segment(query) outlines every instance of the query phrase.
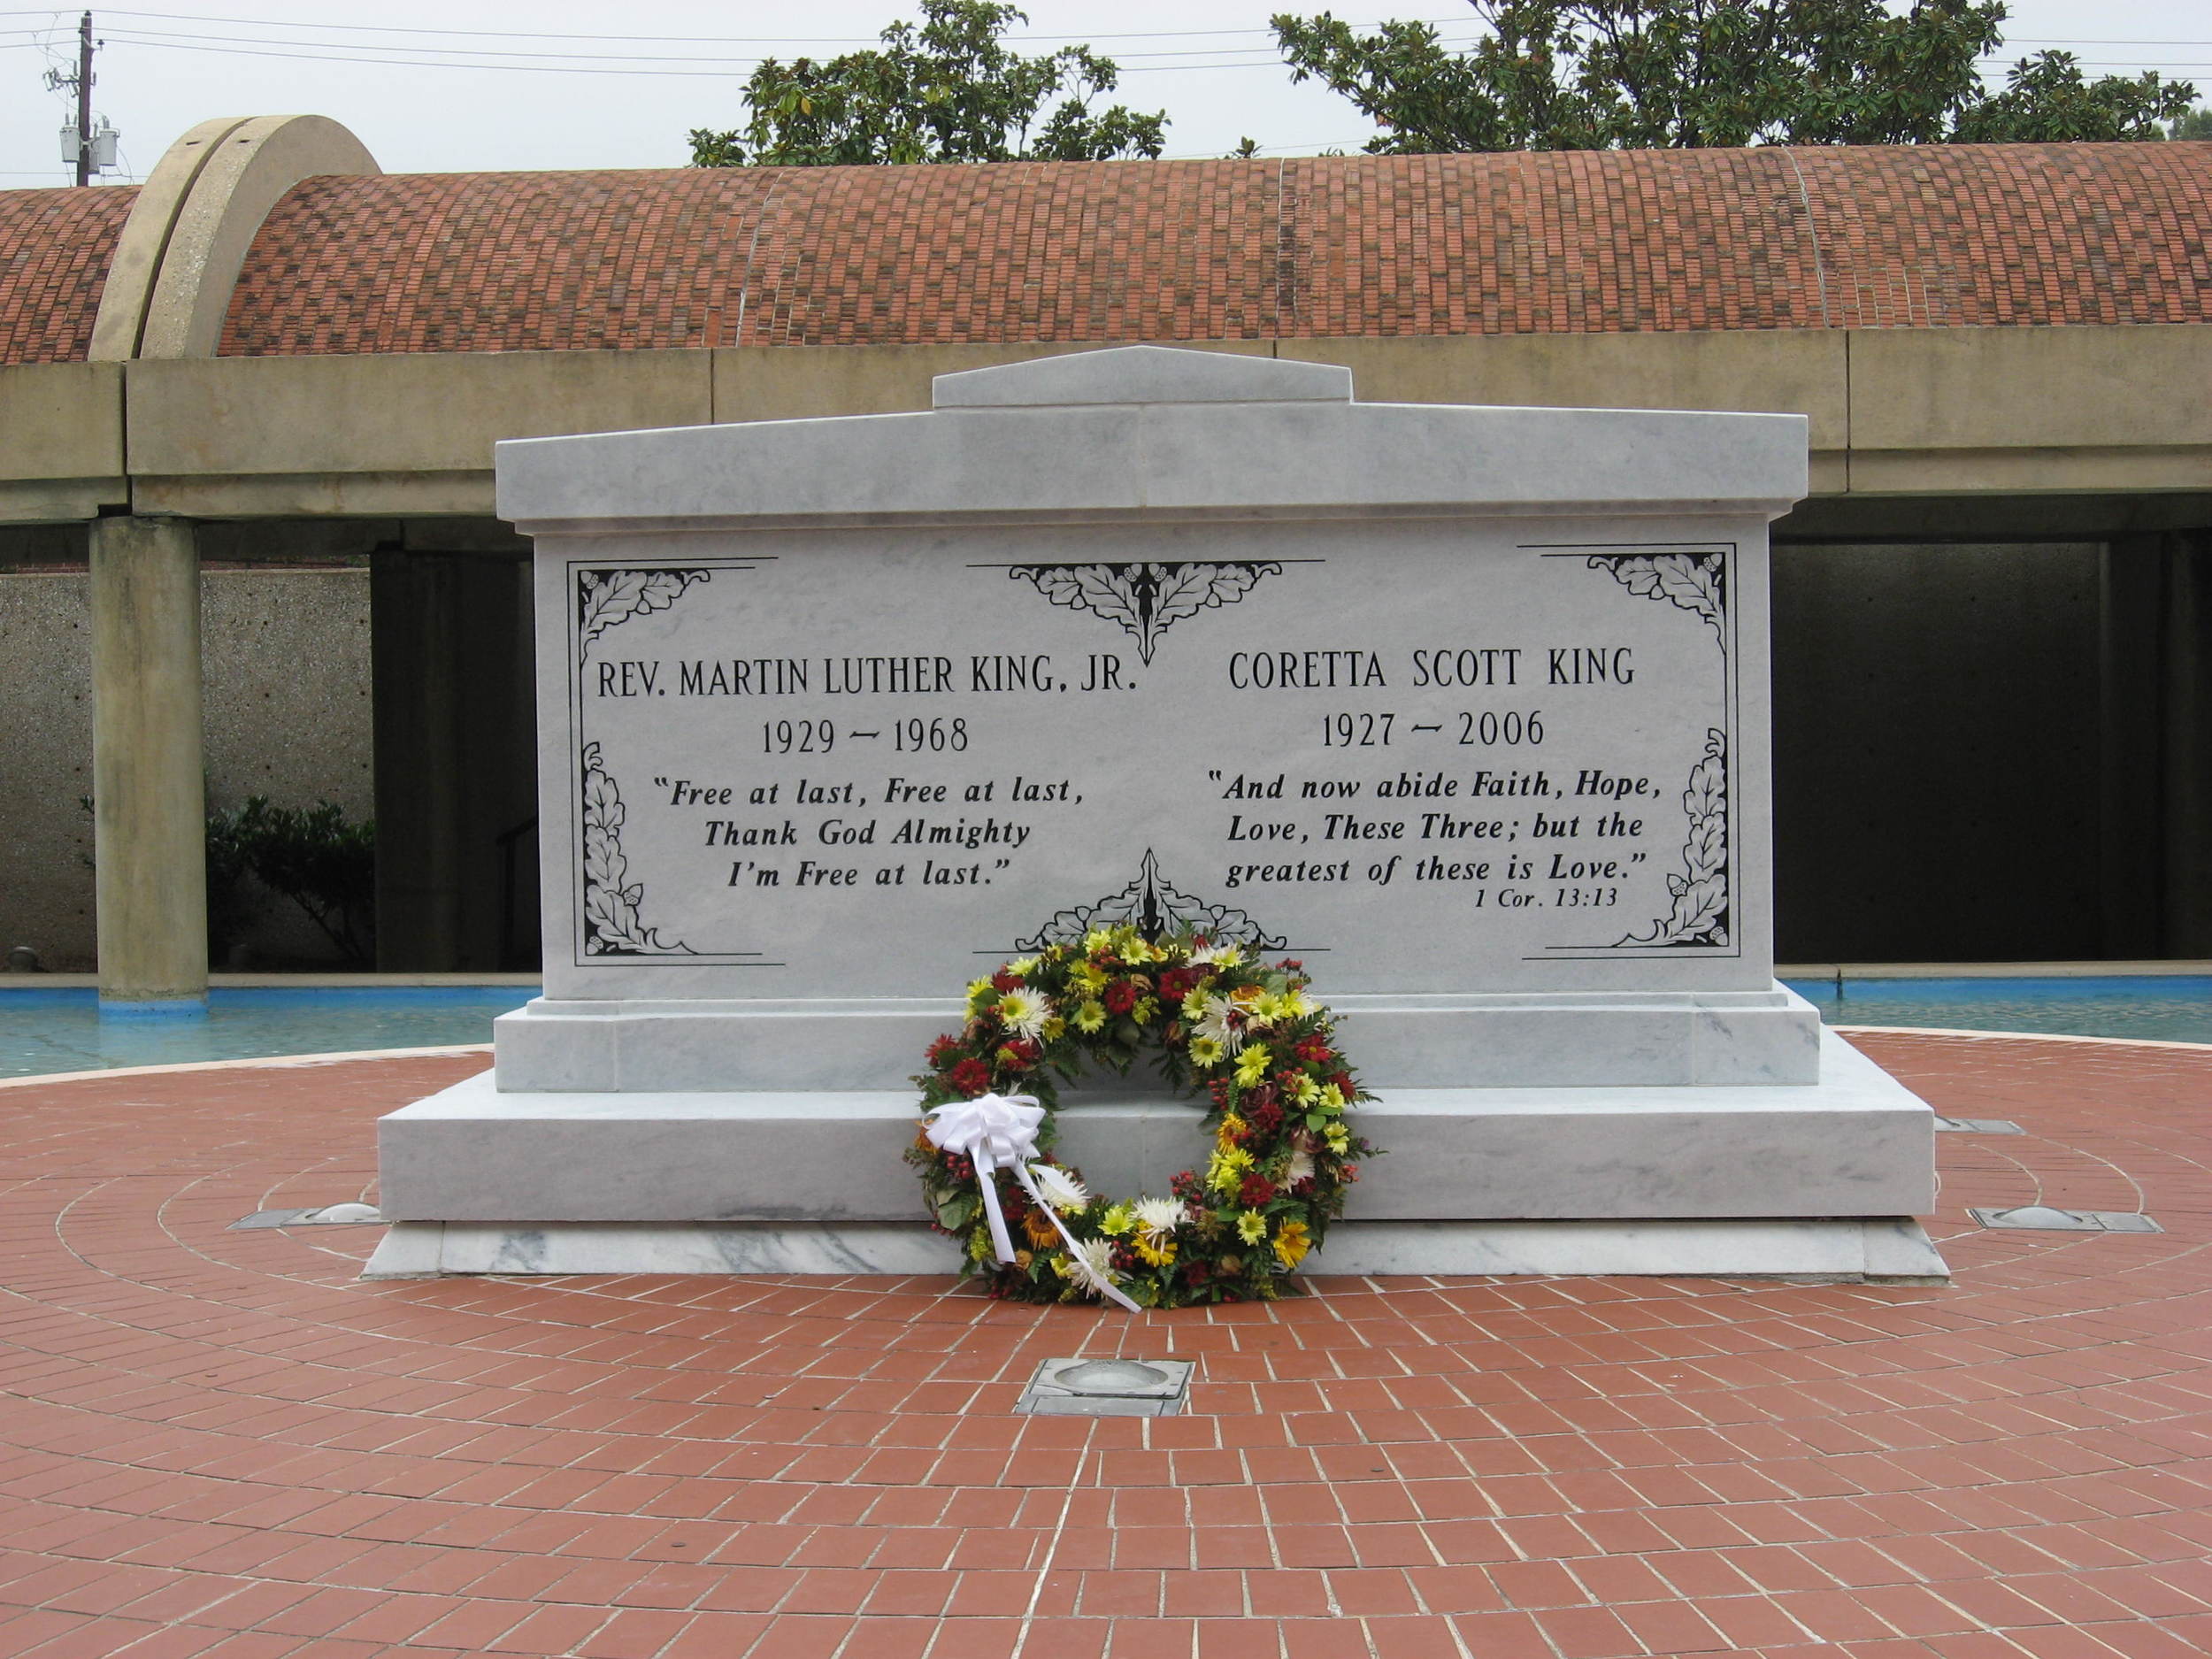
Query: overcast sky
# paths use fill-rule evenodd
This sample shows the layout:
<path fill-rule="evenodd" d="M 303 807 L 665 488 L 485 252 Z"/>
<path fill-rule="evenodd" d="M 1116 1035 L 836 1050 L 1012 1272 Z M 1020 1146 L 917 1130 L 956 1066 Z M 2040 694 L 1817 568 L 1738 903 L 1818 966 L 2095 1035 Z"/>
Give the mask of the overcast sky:
<path fill-rule="evenodd" d="M 689 128 L 740 124 L 740 83 L 760 56 L 825 55 L 871 42 L 887 21 L 920 13 L 908 0 L 811 0 L 803 7 L 737 0 L 387 0 L 374 6 L 329 0 L 170 0 L 180 9 L 159 12 L 96 8 L 96 110 L 120 130 L 123 164 L 109 181 L 142 178 L 172 140 L 208 117 L 308 111 L 334 117 L 357 134 L 388 172 L 656 167 L 685 165 Z M 1265 19 L 1286 0 L 1036 0 L 1019 49 L 1031 53 L 1083 41 L 1122 65 L 1121 102 L 1168 113 L 1170 156 L 1220 156 L 1248 134 L 1272 155 L 1357 149 L 1373 130 L 1344 100 L 1312 84 L 1294 88 L 1273 50 Z M 2200 103 L 2212 102 L 2212 0 L 2012 0 L 2005 59 L 2052 46 L 2073 50 L 2093 73 L 2155 71 L 2198 83 Z M 49 67 L 73 68 L 80 11 L 0 9 L 0 188 L 68 182 L 57 134 L 74 105 L 43 83 Z M 1450 0 L 1411 0 L 1402 7 L 1354 0 L 1335 9 L 1360 23 L 1391 15 L 1432 20 L 1448 39 L 1472 36 L 1472 11 Z"/>

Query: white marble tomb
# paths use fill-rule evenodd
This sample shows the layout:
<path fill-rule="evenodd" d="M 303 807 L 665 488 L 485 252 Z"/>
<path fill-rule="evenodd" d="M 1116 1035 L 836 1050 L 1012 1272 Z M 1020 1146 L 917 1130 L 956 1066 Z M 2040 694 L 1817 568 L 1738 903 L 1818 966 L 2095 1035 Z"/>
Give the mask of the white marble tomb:
<path fill-rule="evenodd" d="M 1932 1203 L 1932 1119 L 1925 1106 L 1833 1038 L 1772 976 L 1767 757 L 1766 526 L 1804 492 L 1805 422 L 1793 416 L 1358 403 L 1345 369 L 1231 354 L 1124 347 L 939 378 L 931 412 L 511 442 L 499 447 L 500 511 L 536 540 L 545 995 L 497 1023 L 495 1071 L 386 1118 L 380 1133 L 388 1271 L 467 1271 L 407 1230 L 460 1224 L 507 1240 L 580 1227 L 547 1262 L 641 1227 L 705 1260 L 699 1228 L 753 1228 L 738 1256 L 810 1261 L 809 1227 L 873 1239 L 886 1271 L 906 1271 L 921 1223 L 904 1146 L 924 1047 L 958 1022 L 960 988 L 1004 957 L 1108 919 L 1196 928 L 1306 961 L 1368 1086 L 1365 1131 L 1393 1154 L 1368 1166 L 1332 1266 L 1376 1255 L 1416 1271 L 1498 1256 L 1489 1223 L 1847 1222 L 1850 1240 Z M 1158 1190 L 1200 1148 L 1196 1109 L 1110 1086 L 1071 1096 L 1063 1150 L 1108 1191 Z M 1739 1271 L 1784 1259 L 1745 1233 Z"/>

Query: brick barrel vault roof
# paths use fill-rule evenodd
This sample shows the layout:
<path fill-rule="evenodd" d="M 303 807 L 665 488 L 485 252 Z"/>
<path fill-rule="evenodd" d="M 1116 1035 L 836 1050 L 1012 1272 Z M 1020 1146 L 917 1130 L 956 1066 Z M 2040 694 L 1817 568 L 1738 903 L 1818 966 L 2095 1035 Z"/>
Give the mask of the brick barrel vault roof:
<path fill-rule="evenodd" d="M 137 193 L 134 187 L 0 190 L 0 364 L 35 364 L 85 359 L 113 249 Z"/>
<path fill-rule="evenodd" d="M 219 349 L 229 355 L 1018 341 L 1055 342 L 2207 320 L 2212 296 L 2212 143 L 1613 152 L 938 167 L 391 175 L 307 180 L 278 203 L 246 258 Z M 113 226 L 63 226 L 53 215 L 122 213 L 127 191 L 0 192 L 0 281 L 29 259 L 29 300 L 0 309 L 0 362 L 82 355 Z"/>

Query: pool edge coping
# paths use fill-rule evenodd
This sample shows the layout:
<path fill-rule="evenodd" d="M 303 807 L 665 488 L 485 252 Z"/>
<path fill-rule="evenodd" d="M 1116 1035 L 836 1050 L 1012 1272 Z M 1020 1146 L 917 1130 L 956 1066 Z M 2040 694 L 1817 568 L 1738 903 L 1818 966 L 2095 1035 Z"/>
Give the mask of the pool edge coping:
<path fill-rule="evenodd" d="M 491 1055 L 494 1045 L 484 1043 L 246 1057 L 129 1067 L 104 1068 L 0 1079 L 0 1089 L 95 1079 L 253 1068 L 290 1067 L 382 1060 Z M 2212 1054 L 2212 1044 L 2169 1040 L 1930 1027 L 1835 1025 L 1829 1027 L 1842 1035 L 1870 1034 L 2150 1048 Z"/>
<path fill-rule="evenodd" d="M 112 1068 L 99 1068 L 18 1077 L 0 1077 L 0 1089 L 104 1079 L 151 1076 L 234 1069 L 293 1067 L 376 1060 L 461 1056 L 492 1054 L 492 1043 L 480 1043 L 255 1056 Z"/>

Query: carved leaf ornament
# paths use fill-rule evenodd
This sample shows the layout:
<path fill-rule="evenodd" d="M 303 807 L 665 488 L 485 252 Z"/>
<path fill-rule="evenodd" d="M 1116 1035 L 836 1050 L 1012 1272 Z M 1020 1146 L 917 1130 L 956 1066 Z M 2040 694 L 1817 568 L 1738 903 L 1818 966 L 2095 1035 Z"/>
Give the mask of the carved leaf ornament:
<path fill-rule="evenodd" d="M 579 659 L 588 655 L 591 643 L 605 632 L 634 616 L 669 609 L 692 584 L 709 580 L 712 572 L 703 569 L 626 569 L 583 570 L 578 573 L 578 615 Z"/>
<path fill-rule="evenodd" d="M 1010 578 L 1028 580 L 1055 605 L 1086 611 L 1118 625 L 1135 640 L 1141 662 L 1149 664 L 1159 639 L 1173 623 L 1243 598 L 1265 575 L 1281 574 L 1281 564 L 1272 561 L 1196 562 L 1143 561 L 1132 563 L 1030 564 L 1010 566 Z"/>
<path fill-rule="evenodd" d="M 1729 903 L 1725 734 L 1709 728 L 1703 756 L 1694 767 L 1683 799 L 1690 829 L 1683 855 L 1684 872 L 1668 875 L 1667 885 L 1673 902 L 1670 915 L 1655 921 L 1648 933 L 1624 937 L 1621 945 L 1700 946 L 1729 944 Z"/>
<path fill-rule="evenodd" d="M 1276 1298 L 1302 1290 L 1289 1276 L 1344 1209 L 1346 1188 L 1377 1149 L 1351 1129 L 1349 1110 L 1367 1095 L 1336 1046 L 1331 1013 L 1306 995 L 1310 983 L 1295 960 L 1267 964 L 1239 947 L 1184 933 L 1149 941 L 1135 926 L 1108 926 L 1013 960 L 968 987 L 964 1025 L 931 1045 L 919 1085 L 926 1119 L 906 1160 L 918 1171 L 932 1222 L 962 1246 L 962 1277 L 984 1277 L 995 1298 L 1052 1303 L 1103 1295 L 1130 1306 L 1166 1308 Z M 1175 1174 L 1166 1195 L 1114 1200 L 1093 1193 L 1052 1155 L 1057 1083 L 1098 1066 L 1125 1075 L 1140 1055 L 1156 1052 L 1174 1085 L 1202 1087 L 1215 1145 L 1205 1166 Z"/>
<path fill-rule="evenodd" d="M 638 910 L 643 896 L 642 884 L 629 882 L 627 863 L 620 843 L 626 812 L 615 781 L 603 767 L 601 745 L 595 741 L 583 748 L 582 812 L 583 840 L 582 901 L 586 954 L 601 956 L 657 952 L 690 954 L 682 942 L 661 938 L 657 930 L 642 925 Z"/>
<path fill-rule="evenodd" d="M 1259 950 L 1279 950 L 1286 948 L 1286 939 L 1270 934 L 1244 910 L 1209 902 L 1176 888 L 1161 872 L 1156 853 L 1148 848 L 1136 877 L 1121 890 L 1094 902 L 1058 911 L 1034 936 L 1015 941 L 1017 950 L 1041 950 L 1053 942 L 1073 942 L 1096 928 L 1123 924 L 1134 926 L 1147 941 L 1174 933 L 1201 934 L 1211 940 Z"/>

